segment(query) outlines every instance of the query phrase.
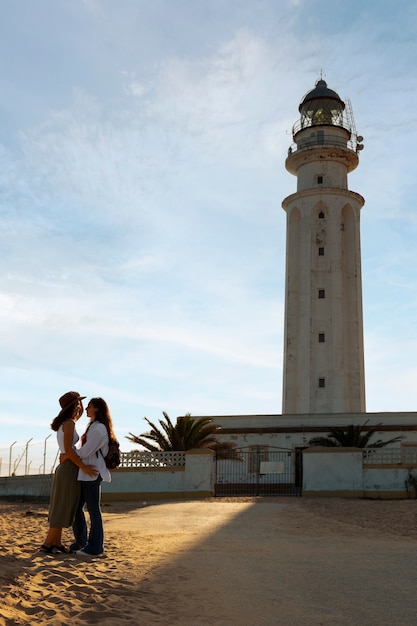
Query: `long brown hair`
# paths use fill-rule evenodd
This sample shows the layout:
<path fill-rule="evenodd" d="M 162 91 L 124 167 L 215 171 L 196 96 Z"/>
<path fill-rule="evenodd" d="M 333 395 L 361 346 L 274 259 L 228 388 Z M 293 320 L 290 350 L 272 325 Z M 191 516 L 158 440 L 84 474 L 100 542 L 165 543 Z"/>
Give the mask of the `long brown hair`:
<path fill-rule="evenodd" d="M 76 402 L 63 410 L 55 417 L 50 426 L 53 431 L 58 431 L 62 424 L 67 420 L 72 419 L 76 416 L 79 409 L 79 402 Z"/>
<path fill-rule="evenodd" d="M 109 439 L 116 439 L 113 428 L 113 424 L 108 405 L 103 398 L 99 397 L 95 397 L 90 399 L 88 404 L 92 404 L 97 410 L 96 415 L 94 421 L 103 423 L 106 427 L 108 433 Z"/>

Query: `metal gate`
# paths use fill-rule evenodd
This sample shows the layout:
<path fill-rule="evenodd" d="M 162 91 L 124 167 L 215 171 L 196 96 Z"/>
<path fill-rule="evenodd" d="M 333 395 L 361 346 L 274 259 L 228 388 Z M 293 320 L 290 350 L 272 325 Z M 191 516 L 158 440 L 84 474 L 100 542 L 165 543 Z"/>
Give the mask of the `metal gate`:
<path fill-rule="evenodd" d="M 216 473 L 215 496 L 300 496 L 302 487 L 302 448 L 291 449 L 275 448 L 268 446 L 252 446 L 238 449 L 239 459 L 216 459 Z"/>

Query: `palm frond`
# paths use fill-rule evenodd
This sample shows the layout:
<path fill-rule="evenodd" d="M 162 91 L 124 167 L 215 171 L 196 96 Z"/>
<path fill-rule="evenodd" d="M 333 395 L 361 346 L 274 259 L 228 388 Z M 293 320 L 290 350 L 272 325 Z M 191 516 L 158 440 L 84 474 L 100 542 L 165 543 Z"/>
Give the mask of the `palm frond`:
<path fill-rule="evenodd" d="M 369 420 L 360 425 L 355 425 L 351 424 L 346 427 L 335 427 L 331 428 L 327 437 L 314 437 L 309 440 L 309 446 L 339 447 L 375 448 L 384 447 L 391 444 L 396 443 L 402 440 L 401 436 L 384 441 L 380 439 L 373 443 L 369 443 L 371 439 L 382 425 L 378 424 L 371 428 L 366 428 Z"/>
<path fill-rule="evenodd" d="M 150 427 L 149 431 L 138 436 L 131 433 L 126 438 L 133 442 L 143 446 L 147 449 L 153 451 L 161 450 L 166 451 L 184 451 L 197 448 L 209 448 L 227 455 L 221 458 L 238 458 L 232 454 L 237 445 L 232 442 L 223 442 L 218 440 L 217 435 L 221 430 L 220 426 L 213 424 L 212 418 L 205 417 L 201 418 L 192 418 L 190 413 L 178 418 L 174 426 L 168 414 L 163 410 L 163 419 L 159 419 L 159 427 L 145 417 L 146 421 Z"/>

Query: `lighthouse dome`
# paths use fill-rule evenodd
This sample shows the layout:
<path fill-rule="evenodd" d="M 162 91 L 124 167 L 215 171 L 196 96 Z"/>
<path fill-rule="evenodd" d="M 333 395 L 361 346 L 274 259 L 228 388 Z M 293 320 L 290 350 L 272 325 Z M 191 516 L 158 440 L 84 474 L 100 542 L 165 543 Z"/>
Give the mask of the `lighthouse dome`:
<path fill-rule="evenodd" d="M 343 109 L 345 105 L 338 94 L 334 91 L 328 88 L 325 80 L 320 79 L 316 84 L 314 89 L 308 92 L 304 97 L 299 106 L 300 113 L 302 108 L 307 102 L 319 98 L 323 98 L 337 100 L 341 104 Z"/>
<path fill-rule="evenodd" d="M 319 125 L 327 124 L 328 125 L 341 125 L 345 104 L 337 93 L 327 87 L 327 82 L 322 79 L 317 81 L 314 89 L 308 92 L 304 97 L 299 106 L 299 111 L 301 115 L 302 126 Z"/>

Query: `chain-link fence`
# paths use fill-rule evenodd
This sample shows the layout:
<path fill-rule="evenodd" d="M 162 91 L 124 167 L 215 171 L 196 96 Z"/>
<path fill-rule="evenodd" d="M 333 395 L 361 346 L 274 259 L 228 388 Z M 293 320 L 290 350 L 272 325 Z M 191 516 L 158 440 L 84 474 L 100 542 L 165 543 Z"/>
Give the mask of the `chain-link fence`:
<path fill-rule="evenodd" d="M 7 447 L 0 448 L 0 476 L 12 476 L 49 474 L 53 473 L 58 462 L 59 452 L 55 437 L 49 435 L 43 440 L 35 440 L 31 438 L 24 442 L 20 441 L 16 441 Z"/>

